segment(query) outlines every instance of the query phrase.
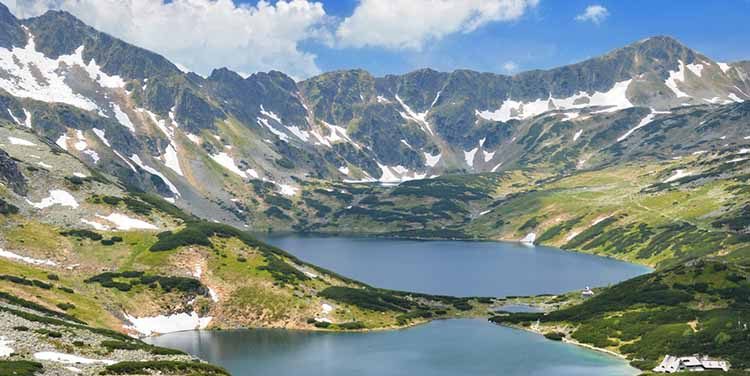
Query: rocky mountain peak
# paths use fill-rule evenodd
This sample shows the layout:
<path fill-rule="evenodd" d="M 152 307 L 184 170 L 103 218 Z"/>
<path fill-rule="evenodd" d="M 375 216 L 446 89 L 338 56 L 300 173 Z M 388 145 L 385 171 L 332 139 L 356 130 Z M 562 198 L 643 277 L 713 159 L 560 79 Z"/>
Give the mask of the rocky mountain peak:
<path fill-rule="evenodd" d="M 26 44 L 26 35 L 23 31 L 18 21 L 15 17 L 4 4 L 0 3 L 0 47 L 9 49 L 13 46 L 22 46 Z"/>
<path fill-rule="evenodd" d="M 223 68 L 218 68 L 213 70 L 207 79 L 211 81 L 222 82 L 235 83 L 243 80 L 243 77 L 237 73 L 225 67 L 221 67 Z"/>

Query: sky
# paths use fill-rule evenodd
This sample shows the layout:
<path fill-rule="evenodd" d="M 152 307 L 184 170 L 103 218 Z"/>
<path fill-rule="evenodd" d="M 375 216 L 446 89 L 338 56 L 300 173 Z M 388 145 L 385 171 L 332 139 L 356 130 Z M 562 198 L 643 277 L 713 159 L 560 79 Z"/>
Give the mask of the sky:
<path fill-rule="evenodd" d="M 534 69 L 545 69 L 581 61 L 650 36 L 668 35 L 718 61 L 728 62 L 750 58 L 750 0 L 630 0 L 624 1 L 534 0 L 149 0 L 2 0 L 19 19 L 36 16 L 50 9 L 65 9 L 96 28 L 137 45 L 158 52 L 184 68 L 206 76 L 213 68 L 227 67 L 244 75 L 259 71 L 280 70 L 300 80 L 330 70 L 362 68 L 378 76 L 403 73 L 423 68 L 447 71 L 466 69 L 507 74 Z"/>

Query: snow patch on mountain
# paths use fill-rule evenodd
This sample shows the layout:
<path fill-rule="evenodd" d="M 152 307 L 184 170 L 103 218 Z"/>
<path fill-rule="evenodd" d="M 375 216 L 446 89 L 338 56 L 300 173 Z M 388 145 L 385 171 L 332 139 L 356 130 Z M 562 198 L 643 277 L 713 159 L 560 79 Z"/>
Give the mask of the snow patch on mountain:
<path fill-rule="evenodd" d="M 423 179 L 427 176 L 425 173 L 419 173 L 412 171 L 405 167 L 400 165 L 393 166 L 389 166 L 376 162 L 381 170 L 382 174 L 378 181 L 386 185 L 393 184 L 398 184 L 406 181 Z"/>
<path fill-rule="evenodd" d="M 183 172 L 180 165 L 180 161 L 176 149 L 171 142 L 165 149 L 164 156 L 163 154 L 162 158 L 166 166 L 172 170 L 177 174 L 181 176 L 184 176 Z"/>
<path fill-rule="evenodd" d="M 573 140 L 574 142 L 578 140 L 576 139 L 579 139 L 583 132 L 583 129 L 579 129 L 574 135 Z"/>
<path fill-rule="evenodd" d="M 653 109 L 652 109 L 650 113 L 645 116 L 639 123 L 639 124 L 634 127 L 630 129 L 624 134 L 617 139 L 617 143 L 623 141 L 628 137 L 634 132 L 639 129 L 652 122 L 656 114 L 655 113 Z"/>
<path fill-rule="evenodd" d="M 493 159 L 496 152 L 488 152 L 483 150 L 483 158 L 485 163 L 490 161 Z"/>
<path fill-rule="evenodd" d="M 21 125 L 23 124 L 12 112 L 10 109 L 7 109 L 8 114 L 9 114 L 16 124 Z"/>
<path fill-rule="evenodd" d="M 122 160 L 133 172 L 137 172 L 136 168 L 132 165 L 128 159 L 126 158 L 116 150 L 113 149 L 114 154 Z"/>
<path fill-rule="evenodd" d="M 222 152 L 217 154 L 210 156 L 212 160 L 219 164 L 226 169 L 235 174 L 243 178 L 247 178 L 247 173 L 239 168 L 236 164 L 231 156 L 225 152 Z"/>
<path fill-rule="evenodd" d="M 112 360 L 102 359 L 98 359 L 86 358 L 79 356 L 75 355 L 56 352 L 48 351 L 44 351 L 42 352 L 37 352 L 33 354 L 34 359 L 39 360 L 59 363 L 68 364 L 98 364 L 111 365 L 117 363 Z"/>
<path fill-rule="evenodd" d="M 731 99 L 731 100 L 739 103 L 740 102 L 744 102 L 744 100 L 740 98 L 735 94 L 734 93 L 730 93 L 729 95 L 728 93 L 728 98 Z"/>
<path fill-rule="evenodd" d="M 99 222 L 94 221 L 83 218 L 79 220 L 83 223 L 92 227 L 97 230 L 102 231 L 108 231 L 112 228 Z"/>
<path fill-rule="evenodd" d="M 24 139 L 10 136 L 9 135 L 8 140 L 12 145 L 27 146 L 37 146 L 34 143 Z"/>
<path fill-rule="evenodd" d="M 322 145 L 330 148 L 331 146 L 330 142 L 317 131 L 316 130 L 312 130 L 308 132 L 314 137 L 316 141 L 313 143 L 316 145 Z"/>
<path fill-rule="evenodd" d="M 161 132 L 166 136 L 170 143 L 165 147 L 164 154 L 159 157 L 164 162 L 165 166 L 169 168 L 180 176 L 184 176 L 184 175 L 177 152 L 177 148 L 175 140 L 176 131 L 179 126 L 175 119 L 174 108 L 172 108 L 169 113 L 170 122 L 169 126 L 165 120 L 160 118 L 152 112 L 147 110 L 139 109 L 140 112 L 145 112 Z"/>
<path fill-rule="evenodd" d="M 127 231 L 136 229 L 145 230 L 156 230 L 159 228 L 152 224 L 138 219 L 132 218 L 126 215 L 119 213 L 112 213 L 107 216 L 97 215 L 97 217 L 108 221 L 114 224 L 117 229 L 120 230 Z"/>
<path fill-rule="evenodd" d="M 353 145 L 357 150 L 363 148 L 349 136 L 346 128 L 328 123 L 324 121 L 320 122 L 329 130 L 329 135 L 324 138 L 330 143 L 333 144 L 340 142 L 347 142 Z"/>
<path fill-rule="evenodd" d="M 263 105 L 260 105 L 261 114 L 269 118 L 274 120 L 280 124 L 283 124 L 279 116 L 274 113 L 275 112 L 270 111 L 266 111 Z"/>
<path fill-rule="evenodd" d="M 296 193 L 300 189 L 291 185 L 279 183 L 275 184 L 279 186 L 279 193 L 280 193 L 287 196 L 292 196 L 296 195 Z"/>
<path fill-rule="evenodd" d="M 692 175 L 693 173 L 689 171 L 681 169 L 675 170 L 672 176 L 671 176 L 662 182 L 664 183 L 670 183 L 685 177 Z"/>
<path fill-rule="evenodd" d="M 395 98 L 403 108 L 405 112 L 400 111 L 399 113 L 404 119 L 413 121 L 420 125 L 425 131 L 431 135 L 435 135 L 431 127 L 426 118 L 428 111 L 417 113 L 410 108 L 397 94 Z M 438 97 L 434 100 L 437 101 Z"/>
<path fill-rule="evenodd" d="M 0 336 L 0 358 L 5 357 L 7 357 L 14 353 L 14 349 L 9 346 L 9 345 L 13 343 L 15 341 L 9 340 L 4 336 Z"/>
<path fill-rule="evenodd" d="M 308 142 L 310 138 L 310 133 L 304 130 L 303 130 L 296 126 L 286 126 L 285 128 L 294 135 L 301 140 L 305 142 Z"/>
<path fill-rule="evenodd" d="M 49 196 L 43 199 L 39 202 L 35 203 L 27 199 L 26 200 L 27 203 L 38 209 L 44 209 L 56 205 L 66 206 L 68 207 L 77 208 L 80 206 L 76 200 L 71 194 L 66 191 L 57 189 L 59 190 L 49 190 Z"/>
<path fill-rule="evenodd" d="M 61 56 L 56 60 L 50 59 L 36 50 L 34 37 L 30 35 L 26 47 L 13 47 L 11 50 L 0 48 L 0 76 L 0 87 L 14 96 L 48 102 L 65 103 L 89 111 L 98 110 L 97 105 L 87 98 L 74 92 L 65 82 L 65 77 L 59 73 L 62 64 L 69 66 L 76 65 L 85 66 L 80 55 L 69 55 Z"/>
<path fill-rule="evenodd" d="M 198 136 L 194 134 L 190 133 L 185 133 L 186 137 L 192 142 L 197 145 L 199 145 L 202 143 L 202 139 Z"/>
<path fill-rule="evenodd" d="M 16 261 L 20 261 L 26 263 L 34 265 L 57 266 L 57 263 L 51 260 L 45 259 L 39 259 L 23 256 L 0 248 L 0 257 Z"/>
<path fill-rule="evenodd" d="M 105 130 L 98 129 L 96 128 L 92 128 L 93 133 L 108 147 L 112 147 L 111 146 L 108 140 L 106 139 Z"/>
<path fill-rule="evenodd" d="M 687 68 L 693 73 L 697 76 L 700 77 L 702 76 L 702 72 L 705 66 L 701 64 L 697 64 L 693 63 L 694 64 L 687 64 L 686 67 Z"/>
<path fill-rule="evenodd" d="M 437 155 L 432 155 L 428 153 L 425 152 L 424 155 L 426 163 L 427 166 L 432 167 L 433 167 L 438 163 L 442 156 L 442 153 L 438 153 Z"/>
<path fill-rule="evenodd" d="M 136 165 L 145 171 L 162 179 L 162 180 L 168 187 L 173 194 L 178 197 L 180 196 L 180 192 L 179 192 L 174 184 L 161 173 L 155 169 L 147 165 L 145 165 L 138 155 L 134 154 L 130 158 Z"/>
<path fill-rule="evenodd" d="M 684 97 L 690 97 L 687 93 L 683 92 L 677 85 L 678 82 L 685 82 L 685 65 L 680 59 L 679 64 L 679 69 L 676 71 L 669 71 L 669 76 L 665 81 L 665 85 L 672 90 L 675 95 L 679 98 Z"/>
<path fill-rule="evenodd" d="M 473 167 L 474 163 L 474 158 L 476 153 L 479 149 L 479 147 L 475 147 L 475 148 L 469 151 L 464 151 L 464 157 L 467 165 L 471 167 Z"/>
<path fill-rule="evenodd" d="M 475 110 L 475 115 L 485 120 L 506 122 L 512 119 L 521 120 L 536 116 L 551 110 L 562 109 L 576 109 L 596 106 L 599 107 L 606 107 L 606 109 L 599 112 L 610 112 L 632 107 L 633 105 L 628 99 L 626 95 L 627 90 L 632 80 L 631 79 L 619 82 L 616 82 L 611 89 L 606 92 L 595 92 L 591 94 L 581 91 L 576 94 L 566 98 L 555 98 L 551 96 L 545 99 L 539 99 L 529 102 L 524 102 L 508 99 L 503 102 L 500 108 L 493 111 L 485 110 Z"/>
<path fill-rule="evenodd" d="M 430 106 L 430 108 L 433 108 L 438 101 L 441 95 L 442 91 L 438 91 L 435 97 Z"/>
<path fill-rule="evenodd" d="M 126 113 L 122 111 L 119 105 L 112 103 L 112 107 L 115 117 L 121 125 L 127 128 L 132 132 L 135 133 L 135 127 L 130 119 Z"/>
<path fill-rule="evenodd" d="M 183 331 L 199 329 L 205 329 L 210 323 L 213 318 L 209 316 L 201 318 L 196 312 L 184 313 L 185 312 L 169 315 L 163 315 L 148 317 L 135 317 L 128 314 L 124 314 L 125 318 L 133 325 L 126 327 L 147 336 L 156 333 L 162 334 Z"/>
<path fill-rule="evenodd" d="M 68 141 L 69 137 L 65 133 L 59 137 L 56 141 L 56 145 L 57 145 L 62 149 L 66 151 L 68 151 Z"/>
<path fill-rule="evenodd" d="M 282 141 L 287 142 L 288 142 L 288 135 L 278 130 L 270 124 L 268 120 L 267 119 L 258 117 L 257 120 L 259 125 L 265 126 L 272 133 L 279 137 Z"/>
<path fill-rule="evenodd" d="M 82 131 L 80 130 L 76 130 L 76 143 L 74 144 L 74 148 L 79 151 L 83 151 L 87 149 L 88 145 L 84 135 Z"/>
<path fill-rule="evenodd" d="M 23 110 L 25 117 L 24 124 L 27 128 L 31 129 L 32 127 L 32 116 L 30 112 L 28 110 L 24 109 Z"/>

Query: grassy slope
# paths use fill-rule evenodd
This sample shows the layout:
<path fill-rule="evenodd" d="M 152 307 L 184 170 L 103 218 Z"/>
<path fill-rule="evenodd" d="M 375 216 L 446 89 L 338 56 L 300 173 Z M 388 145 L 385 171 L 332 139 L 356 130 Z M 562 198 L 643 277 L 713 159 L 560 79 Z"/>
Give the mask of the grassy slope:
<path fill-rule="evenodd" d="M 145 231 L 115 232 L 105 236 L 121 236 L 124 240 L 108 247 L 99 241 L 60 234 L 60 229 L 41 223 L 27 221 L 19 215 L 3 217 L 6 247 L 30 257 L 44 258 L 62 250 L 66 254 L 56 256 L 61 266 L 41 267 L 0 258 L 0 274 L 43 280 L 53 273 L 77 293 L 70 294 L 54 289 L 50 290 L 1 280 L 2 289 L 53 308 L 59 303 L 70 303 L 75 306 L 70 313 L 92 324 L 122 331 L 121 313 L 137 316 L 151 316 L 194 309 L 213 318 L 212 327 L 255 327 L 316 328 L 313 318 L 322 316 L 322 304 L 331 304 L 335 310 L 326 316 L 334 323 L 330 328 L 376 329 L 398 327 L 423 321 L 428 318 L 483 313 L 487 302 L 459 308 L 453 302 L 429 297 L 404 297 L 406 304 L 374 309 L 361 302 L 338 301 L 336 296 L 323 297 L 320 293 L 333 286 L 378 293 L 388 299 L 396 294 L 374 289 L 349 279 L 304 263 L 283 251 L 259 242 L 247 234 L 227 226 L 192 220 L 177 227 L 168 235 Z M 142 271 L 149 275 L 198 278 L 202 284 L 218 293 L 219 301 L 214 303 L 206 293 L 190 294 L 151 288 L 120 277 L 114 281 L 133 285 L 125 291 L 85 281 L 103 271 Z M 429 316 L 403 317 L 411 312 L 432 311 Z M 164 218 L 170 215 L 154 206 L 150 209 Z M 158 204 L 169 211 L 177 208 L 160 200 Z M 202 271 L 199 277 L 194 277 L 198 268 Z M 198 298 L 193 306 L 186 302 Z M 354 326 L 336 325 L 357 322 Z M 74 268 L 64 267 L 79 264 Z"/>
<path fill-rule="evenodd" d="M 750 269 L 748 265 L 710 261 L 698 261 L 665 269 L 651 274 L 635 278 L 604 290 L 585 302 L 545 314 L 514 314 L 494 317 L 490 320 L 499 323 L 528 327 L 543 333 L 558 332 L 572 340 L 628 355 L 634 365 L 642 369 L 652 369 L 665 354 L 686 354 L 701 353 L 724 358 L 730 361 L 735 369 L 750 369 L 750 353 L 746 352 L 750 337 L 750 279 Z"/>
<path fill-rule="evenodd" d="M 649 187 L 662 181 L 678 164 L 628 165 L 597 171 L 586 172 L 549 183 L 536 190 L 510 201 L 470 224 L 468 233 L 483 234 L 502 239 L 517 239 L 529 232 L 536 232 L 541 243 L 591 253 L 605 255 L 654 266 L 711 254 L 730 252 L 741 247 L 743 242 L 734 234 L 711 225 L 734 204 L 747 198 L 729 190 L 736 182 L 730 179 L 713 180 L 697 185 L 680 185 L 656 192 L 648 192 Z M 502 227 L 495 226 L 500 219 L 504 223 Z"/>
<path fill-rule="evenodd" d="M 64 363 L 35 359 L 34 353 L 41 351 L 53 351 L 93 359 L 105 359 L 114 363 L 111 367 L 96 363 L 75 365 L 85 374 L 121 374 L 118 370 L 129 369 L 135 372 L 138 366 L 151 366 L 166 375 L 184 374 L 202 371 L 206 374 L 228 375 L 223 369 L 199 362 L 180 351 L 152 346 L 118 332 L 105 329 L 97 322 L 90 326 L 83 323 L 74 316 L 85 311 L 77 308 L 64 313 L 41 306 L 16 294 L 24 292 L 18 290 L 10 292 L 4 287 L 0 294 L 0 328 L 3 333 L 3 340 L 12 347 L 12 355 L 0 359 L 0 375 L 34 375 L 43 372 L 47 374 L 63 374 L 70 371 L 63 370 Z M 66 288 L 69 281 L 56 279 L 50 281 L 49 294 L 36 298 L 49 301 L 50 297 L 62 288 Z M 75 293 L 67 292 L 64 302 L 90 303 L 90 299 Z"/>

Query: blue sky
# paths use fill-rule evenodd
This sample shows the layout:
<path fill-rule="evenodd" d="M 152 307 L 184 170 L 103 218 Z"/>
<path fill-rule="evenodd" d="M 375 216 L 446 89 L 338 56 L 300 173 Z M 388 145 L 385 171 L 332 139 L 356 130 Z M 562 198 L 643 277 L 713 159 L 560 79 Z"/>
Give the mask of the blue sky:
<path fill-rule="evenodd" d="M 555 67 L 594 57 L 649 36 L 668 35 L 719 61 L 728 62 L 750 58 L 750 0 L 474 0 L 67 0 L 24 0 L 10 2 L 9 6 L 16 16 L 23 18 L 36 16 L 49 9 L 65 9 L 96 28 L 137 45 L 160 53 L 179 65 L 203 75 L 224 66 L 244 74 L 278 69 L 300 80 L 330 70 L 363 68 L 377 75 L 398 74 L 426 67 L 444 71 L 463 69 L 507 73 Z M 581 19 L 587 8 L 591 8 L 589 17 Z"/>
<path fill-rule="evenodd" d="M 542 0 L 538 5 L 517 21 L 490 23 L 471 33 L 458 33 L 431 43 L 423 51 L 391 50 L 380 48 L 329 48 L 319 43 L 306 43 L 301 47 L 316 54 L 318 64 L 323 71 L 353 68 L 362 68 L 379 75 L 405 72 L 424 67 L 445 71 L 463 68 L 501 73 L 506 73 L 503 64 L 514 61 L 519 70 L 543 69 L 578 62 L 652 35 L 668 35 L 676 38 L 690 47 L 720 61 L 750 60 L 750 0 L 716 0 L 709 1 L 687 0 L 638 0 L 612 1 Z M 327 14 L 342 18 L 351 15 L 358 0 L 323 0 Z M 575 17 L 591 4 L 600 4 L 608 10 L 609 16 L 599 24 L 576 21 Z"/>

